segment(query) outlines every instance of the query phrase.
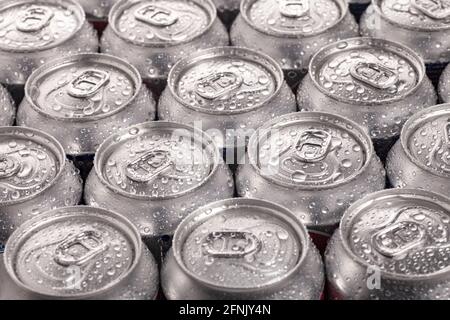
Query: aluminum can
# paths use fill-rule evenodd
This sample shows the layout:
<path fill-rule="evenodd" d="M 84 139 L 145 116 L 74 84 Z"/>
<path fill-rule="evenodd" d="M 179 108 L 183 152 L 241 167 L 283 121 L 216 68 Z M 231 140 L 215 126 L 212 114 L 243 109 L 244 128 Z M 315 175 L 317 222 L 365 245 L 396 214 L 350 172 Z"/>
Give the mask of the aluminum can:
<path fill-rule="evenodd" d="M 82 184 L 78 172 L 71 162 L 67 160 L 62 146 L 52 137 L 40 131 L 21 127 L 0 127 L 0 244 L 4 244 L 13 231 L 24 222 L 49 210 L 56 208 L 75 205 L 79 203 L 82 192 Z"/>
<path fill-rule="evenodd" d="M 382 165 L 375 153 L 370 138 L 364 129 L 357 124 L 345 118 L 331 114 L 311 112 L 299 112 L 276 118 L 260 128 L 250 139 L 246 162 L 238 168 L 236 180 L 238 194 L 243 197 L 269 200 L 284 206 L 290 210 L 310 229 L 330 234 L 337 226 L 344 212 L 352 203 L 370 193 L 384 189 L 385 185 L 385 173 Z"/>
<path fill-rule="evenodd" d="M 224 46 L 229 44 L 229 37 L 225 28 L 217 16 L 217 11 L 211 0 L 119 0 L 112 8 L 109 18 L 109 24 L 102 37 L 101 46 L 101 51 L 126 59 L 140 70 L 143 79 L 149 84 L 154 92 L 158 95 L 165 87 L 169 71 L 177 61 L 187 54 L 206 48 L 218 46 Z"/>
<path fill-rule="evenodd" d="M 55 299 L 70 300 L 77 299 L 114 300 L 150 300 L 156 297 L 159 287 L 159 279 L 158 268 L 154 258 L 143 244 L 139 233 L 133 224 L 123 216 L 98 208 L 80 206 L 55 209 L 25 223 L 9 238 L 3 258 L 5 267 L 0 294 L 1 299 L 39 300 L 44 299 Z"/>
<path fill-rule="evenodd" d="M 16 113 L 16 109 L 15 104 L 11 96 L 4 86 L 0 85 L 0 126 L 9 126 L 14 124 Z"/>
<path fill-rule="evenodd" d="M 400 0 L 373 0 L 371 4 L 361 19 L 361 35 L 379 38 L 383 38 L 404 44 L 422 56 L 427 65 L 429 77 L 436 83 L 444 67 L 450 60 L 450 7 L 447 0 L 412 0 L 408 1 Z"/>
<path fill-rule="evenodd" d="M 387 166 L 387 170 L 390 183 L 393 187 L 402 188 L 416 188 L 423 189 L 448 196 L 450 184 L 450 104 L 444 104 L 430 108 L 419 113 L 414 116 L 406 123 L 402 133 L 401 138 L 392 149 L 388 157 Z"/>
<path fill-rule="evenodd" d="M 81 6 L 75 0 L 42 0 L 38 1 L 28 0 L 3 0 L 0 5 L 0 70 L 0 83 L 7 85 L 19 103 L 23 92 L 23 87 L 27 79 L 34 70 L 46 62 L 64 55 L 71 55 L 81 52 L 96 52 L 98 48 L 98 38 L 92 27 L 85 19 L 85 14 Z"/>
<path fill-rule="evenodd" d="M 26 95 L 18 110 L 17 123 L 22 126 L 32 127 L 46 132 L 56 137 L 63 146 L 67 154 L 74 158 L 83 175 L 87 175 L 91 169 L 93 157 L 95 152 L 103 141 L 112 134 L 123 131 L 132 125 L 155 119 L 156 104 L 151 94 L 144 84 L 138 71 L 128 63 L 118 58 L 101 54 L 87 53 L 53 60 L 40 68 L 30 76 L 25 89 Z"/>
<path fill-rule="evenodd" d="M 240 8 L 241 0 L 213 0 L 214 3 L 218 11 L 218 15 L 223 22 L 226 27 L 230 28 L 233 22 L 239 13 Z"/>
<path fill-rule="evenodd" d="M 400 44 L 380 39 L 362 38 L 356 38 L 339 41 L 324 48 L 311 60 L 309 74 L 300 85 L 297 95 L 300 110 L 331 112 L 338 114 L 353 120 L 368 129 L 376 150 L 380 157 L 385 160 L 388 152 L 397 139 L 405 122 L 415 113 L 425 108 L 436 104 L 437 96 L 433 86 L 426 74 L 423 60 L 411 50 Z"/>
<path fill-rule="evenodd" d="M 362 15 L 365 11 L 371 2 L 371 0 L 347 0 L 349 4 L 350 8 L 350 12 L 354 15 L 357 21 L 359 21 Z"/>
<path fill-rule="evenodd" d="M 131 127 L 124 133 L 113 135 L 104 142 L 99 149 L 94 162 L 94 168 L 88 178 L 85 189 L 85 202 L 90 205 L 114 210 L 128 217 L 136 226 L 149 247 L 158 257 L 160 249 L 166 250 L 164 239 L 171 236 L 182 219 L 197 208 L 210 202 L 232 197 L 234 190 L 234 183 L 228 167 L 224 164 L 218 149 L 212 139 L 204 133 L 191 127 L 169 122 L 149 122 Z"/>
<path fill-rule="evenodd" d="M 286 79 L 292 87 L 296 87 L 301 79 L 307 72 L 310 59 L 321 47 L 342 39 L 355 37 L 359 35 L 358 26 L 353 16 L 349 11 L 347 0 L 260 0 L 242 0 L 240 13 L 231 30 L 231 41 L 233 45 L 251 48 L 266 53 L 280 63 L 286 75 Z"/>
<path fill-rule="evenodd" d="M 320 255 L 312 243 L 305 228 L 292 212 L 274 203 L 252 199 L 228 199 L 206 205 L 188 216 L 177 229 L 172 247 L 161 271 L 161 282 L 166 298 L 173 300 L 217 300 L 222 299 L 245 300 L 318 300 L 323 292 L 324 282 L 323 264 Z"/>
<path fill-rule="evenodd" d="M 447 67 L 443 72 L 441 76 L 438 88 L 439 96 L 440 101 L 444 103 L 449 103 L 450 101 L 450 67 Z"/>
<path fill-rule="evenodd" d="M 392 189 L 370 195 L 351 206 L 344 215 L 340 227 L 333 237 L 327 251 L 325 259 L 331 299 L 372 300 L 450 300 L 449 286 L 450 280 L 448 257 L 450 253 L 450 241 L 448 236 L 450 229 L 450 200 L 446 197 L 418 189 Z"/>
<path fill-rule="evenodd" d="M 158 112 L 160 119 L 198 126 L 212 136 L 220 148 L 232 150 L 227 157 L 227 164 L 235 164 L 240 154 L 244 155 L 246 143 L 255 130 L 275 116 L 297 111 L 295 96 L 284 80 L 283 73 L 278 63 L 268 56 L 249 49 L 233 47 L 221 47 L 204 50 L 193 54 L 178 62 L 170 72 L 168 84 L 159 101 Z"/>

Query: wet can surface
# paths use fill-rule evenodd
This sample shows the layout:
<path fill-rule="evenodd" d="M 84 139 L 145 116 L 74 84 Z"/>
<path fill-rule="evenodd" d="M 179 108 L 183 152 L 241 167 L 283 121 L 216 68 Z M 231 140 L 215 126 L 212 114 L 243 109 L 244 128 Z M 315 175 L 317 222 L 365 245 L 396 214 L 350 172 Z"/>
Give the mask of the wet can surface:
<path fill-rule="evenodd" d="M 422 56 L 427 65 L 428 73 L 433 82 L 436 83 L 446 63 L 450 62 L 450 5 L 447 0 L 372 0 L 372 3 L 364 14 L 361 20 L 361 31 L 362 35 L 380 38 L 383 38 L 404 44 Z"/>
<path fill-rule="evenodd" d="M 221 19 L 227 28 L 230 28 L 233 22 L 239 13 L 240 8 L 241 0 L 213 0 L 214 3 L 218 11 L 218 14 Z"/>
<path fill-rule="evenodd" d="M 2 281 L 0 292 L 0 299 L 26 300 L 55 299 L 136 300 L 149 300 L 157 297 L 159 278 L 157 265 L 154 258 L 141 241 L 139 233 L 132 223 L 121 215 L 98 208 L 80 206 L 56 209 L 29 221 L 20 227 L 9 239 L 3 256 L 4 270 L 0 270 Z"/>
<path fill-rule="evenodd" d="M 125 0 L 119 0 L 110 12 L 109 24 L 102 37 L 101 46 L 102 51 L 125 59 L 135 66 L 140 72 L 145 82 L 149 84 L 154 92 L 158 94 L 164 89 L 169 71 L 177 61 L 187 54 L 209 47 L 229 45 L 229 37 L 225 28 L 218 18 L 216 9 L 211 0 L 195 0 L 191 1 L 177 0 L 141 0 L 137 1 Z"/>
<path fill-rule="evenodd" d="M 248 156 L 245 164 L 239 167 L 236 180 L 238 194 L 243 197 L 269 200 L 284 206 L 292 211 L 309 229 L 329 233 L 336 228 L 345 210 L 352 203 L 370 193 L 384 189 L 385 185 L 385 172 L 379 159 L 375 153 L 367 132 L 356 123 L 336 115 L 311 112 L 299 112 L 277 118 L 262 127 L 251 137 L 248 148 Z"/>
<path fill-rule="evenodd" d="M 88 174 L 92 165 L 93 155 L 101 143 L 112 134 L 125 130 L 129 126 L 154 119 L 156 112 L 156 104 L 149 91 L 143 83 L 139 73 L 133 66 L 121 59 L 107 55 L 99 54 L 81 54 L 54 60 L 38 69 L 29 79 L 25 88 L 26 96 L 19 108 L 17 116 L 17 123 L 22 126 L 37 128 L 56 137 L 63 146 L 67 154 L 74 158 L 84 177 Z"/>
<path fill-rule="evenodd" d="M 304 0 L 300 1 L 282 0 L 243 0 L 241 6 L 241 12 L 234 24 L 231 31 L 231 41 L 233 45 L 251 48 L 265 53 L 274 58 L 282 67 L 286 74 L 286 79 L 292 87 L 296 87 L 301 79 L 307 71 L 310 59 L 321 47 L 339 40 L 358 36 L 358 26 L 354 18 L 349 12 L 347 0 Z"/>
<path fill-rule="evenodd" d="M 75 0 L 41 0 L 37 1 L 27 0 L 5 0 L 0 5 L 0 67 L 1 71 L 0 82 L 8 86 L 14 94 L 19 102 L 23 91 L 23 87 L 27 79 L 34 70 L 46 62 L 63 55 L 70 55 L 82 52 L 96 52 L 98 48 L 98 38 L 91 25 L 86 21 L 83 9 Z"/>
<path fill-rule="evenodd" d="M 448 258 L 450 251 L 450 203 L 448 198 L 440 195 L 416 189 L 392 189 L 370 195 L 351 206 L 343 217 L 340 228 L 333 237 L 326 253 L 326 266 L 331 298 L 335 299 L 372 300 L 448 300 L 450 296 L 448 289 L 450 282 L 450 268 Z"/>
<path fill-rule="evenodd" d="M 118 0 L 78 0 L 85 12 L 88 20 L 94 25 L 95 29 L 101 32 L 106 28 L 108 20 L 108 16 L 110 11 L 112 7 Z"/>
<path fill-rule="evenodd" d="M 368 129 L 378 154 L 384 161 L 388 152 L 397 139 L 405 122 L 415 113 L 425 108 L 436 104 L 437 96 L 433 86 L 426 75 L 424 63 L 421 58 L 409 49 L 399 44 L 381 39 L 361 38 L 356 38 L 341 41 L 323 48 L 311 61 L 309 73 L 300 86 L 297 95 L 300 110 L 329 112 L 344 116 L 362 125 Z"/>
<path fill-rule="evenodd" d="M 402 188 L 416 188 L 423 189 L 448 196 L 450 184 L 450 104 L 443 104 L 427 109 L 411 118 L 405 125 L 400 139 L 390 152 L 387 163 L 387 170 L 390 183 L 393 187 Z"/>
<path fill-rule="evenodd" d="M 276 116 L 297 111 L 295 96 L 284 80 L 282 70 L 274 60 L 267 56 L 248 49 L 232 47 L 221 47 L 200 51 L 178 62 L 170 72 L 168 84 L 160 99 L 158 110 L 160 119 L 172 121 L 198 126 L 212 136 L 220 148 L 234 150 L 240 153 L 244 153 L 246 143 L 253 132 L 259 127 Z M 230 158 L 226 161 L 232 163 L 234 159 Z"/>
<path fill-rule="evenodd" d="M 78 172 L 66 158 L 63 148 L 54 138 L 40 131 L 21 127 L 0 127 L 0 245 L 4 244 L 13 231 L 23 223 L 34 217 L 52 209 L 67 206 L 78 205 L 82 192 L 82 184 Z"/>
<path fill-rule="evenodd" d="M 0 114 L 0 126 L 10 126 L 14 124 L 16 113 L 16 109 L 15 104 L 11 96 L 4 86 L 3 87 L 0 83 L 0 109 L 1 107 Z"/>
<path fill-rule="evenodd" d="M 211 299 L 256 300 L 318 300 L 321 296 L 324 284 L 323 267 L 319 253 L 312 243 L 305 228 L 289 210 L 269 202 L 252 199 L 229 199 L 209 204 L 197 210 L 183 221 L 175 233 L 173 246 L 162 269 L 161 280 L 164 293 L 169 300 L 207 300 Z"/>
<path fill-rule="evenodd" d="M 145 241 L 157 256 L 160 247 L 160 243 L 164 236 L 172 236 L 177 226 L 185 216 L 199 207 L 213 201 L 233 197 L 234 183 L 228 168 L 224 163 L 217 147 L 210 137 L 191 127 L 169 122 L 150 122 L 131 127 L 123 134 L 116 134 L 106 140 L 98 150 L 93 169 L 87 181 L 85 191 L 85 200 L 87 204 L 111 209 L 125 215 L 136 225 Z"/>

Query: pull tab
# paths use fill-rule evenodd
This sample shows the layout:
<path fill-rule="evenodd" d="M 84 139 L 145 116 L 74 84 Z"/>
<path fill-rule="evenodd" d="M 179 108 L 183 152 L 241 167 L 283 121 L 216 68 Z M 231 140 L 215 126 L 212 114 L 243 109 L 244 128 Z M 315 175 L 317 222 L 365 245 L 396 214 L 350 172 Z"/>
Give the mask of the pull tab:
<path fill-rule="evenodd" d="M 413 0 L 412 3 L 413 7 L 427 16 L 433 19 L 439 20 L 446 19 L 450 17 L 450 5 L 443 0 Z"/>
<path fill-rule="evenodd" d="M 308 0 L 282 0 L 280 4 L 280 9 L 279 9 L 282 16 L 290 18 L 299 18 L 304 16 L 308 14 L 310 10 L 310 1 Z"/>
<path fill-rule="evenodd" d="M 222 231 L 220 232 L 213 232 L 208 235 L 203 242 L 204 252 L 205 254 L 215 258 L 233 258 L 238 259 L 257 252 L 261 249 L 261 242 L 254 233 L 235 231 Z"/>
<path fill-rule="evenodd" d="M 96 70 L 87 70 L 82 73 L 69 84 L 68 93 L 72 96 L 76 98 L 86 98 L 91 96 L 98 92 L 100 89 L 102 87 L 109 82 L 109 75 L 107 72 Z"/>
<path fill-rule="evenodd" d="M 0 179 L 7 178 L 13 176 L 19 172 L 21 168 L 21 164 L 19 161 L 12 157 L 5 155 L 0 155 Z"/>
<path fill-rule="evenodd" d="M 350 73 L 353 78 L 371 86 L 378 89 L 386 89 L 391 87 L 398 82 L 398 74 L 386 67 L 376 63 L 363 62 L 359 62 L 350 69 Z"/>
<path fill-rule="evenodd" d="M 135 11 L 135 18 L 139 21 L 155 26 L 160 27 L 165 27 L 170 26 L 174 24 L 178 21 L 178 17 L 175 12 L 166 8 L 161 7 L 150 4 L 151 5 L 146 5 L 142 6 Z"/>
<path fill-rule="evenodd" d="M 108 244 L 104 243 L 102 238 L 96 231 L 86 231 L 76 235 L 72 235 L 70 236 L 56 247 L 54 259 L 56 263 L 64 267 L 76 265 L 80 266 L 88 262 L 108 249 Z"/>
<path fill-rule="evenodd" d="M 423 244 L 425 240 L 425 231 L 423 226 L 415 222 L 403 221 L 386 228 L 373 235 L 372 242 L 375 249 L 384 256 L 391 258 L 402 256 L 410 250 Z"/>
<path fill-rule="evenodd" d="M 47 26 L 54 15 L 53 11 L 50 8 L 37 6 L 31 6 L 24 11 L 18 18 L 16 25 L 17 30 L 24 32 L 36 32 L 42 30 L 46 26 Z"/>
<path fill-rule="evenodd" d="M 450 148 L 450 118 L 449 121 L 445 126 L 445 134 L 444 132 L 446 141 L 448 147 Z"/>
<path fill-rule="evenodd" d="M 296 154 L 299 159 L 304 162 L 311 163 L 317 162 L 325 159 L 330 149 L 332 137 L 328 132 L 321 130 L 305 130 L 301 135 L 299 139 L 296 144 Z"/>
<path fill-rule="evenodd" d="M 215 73 L 206 77 L 200 79 L 196 82 L 195 86 L 195 90 L 198 95 L 206 99 L 210 100 L 214 100 L 218 98 L 222 97 L 239 88 L 240 88 L 243 82 L 243 78 L 240 76 L 232 72 L 221 72 L 219 73 Z"/>
<path fill-rule="evenodd" d="M 134 181 L 138 182 L 145 183 L 149 182 L 153 180 L 160 174 L 170 168 L 174 164 L 171 160 L 170 152 L 163 150 L 153 150 L 146 153 L 135 160 L 127 164 L 125 171 L 128 178 Z"/>

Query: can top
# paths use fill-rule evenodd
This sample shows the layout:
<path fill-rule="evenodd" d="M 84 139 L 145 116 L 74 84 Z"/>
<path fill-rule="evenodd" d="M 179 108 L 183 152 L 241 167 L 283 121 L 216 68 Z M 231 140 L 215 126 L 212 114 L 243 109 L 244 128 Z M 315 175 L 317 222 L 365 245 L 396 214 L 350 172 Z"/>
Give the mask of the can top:
<path fill-rule="evenodd" d="M 374 153 L 373 146 L 367 132 L 357 124 L 340 116 L 325 113 L 309 112 L 298 112 L 279 117 L 264 125 L 250 138 L 248 152 L 250 163 L 261 176 L 274 183 L 290 189 L 313 190 L 333 188 L 341 185 L 350 183 L 367 169 Z"/>
<path fill-rule="evenodd" d="M 210 204 L 197 210 L 182 222 L 175 233 L 173 244 L 173 253 L 178 264 L 185 272 L 197 281 L 201 282 L 210 287 L 224 291 L 238 292 L 262 290 L 285 283 L 301 266 L 310 244 L 305 227 L 294 216 L 290 211 L 273 203 L 254 199 L 229 199 Z"/>
<path fill-rule="evenodd" d="M 37 195 L 42 193 L 54 183 L 62 173 L 66 160 L 64 151 L 61 145 L 52 137 L 40 131 L 22 127 L 0 127 L 0 206 L 11 205 L 29 200 Z"/>
<path fill-rule="evenodd" d="M 401 139 L 402 146 L 411 161 L 423 169 L 435 175 L 450 179 L 450 104 L 444 104 L 428 108 L 416 114 L 411 118 L 407 122 L 402 130 Z"/>
<path fill-rule="evenodd" d="M 206 32 L 217 19 L 217 12 L 215 7 L 211 0 L 192 0 L 188 1 L 182 0 L 119 0 L 110 11 L 109 18 L 111 29 L 121 38 L 138 46 L 162 47 L 189 42 Z"/>
<path fill-rule="evenodd" d="M 450 29 L 450 2 L 446 0 L 375 0 L 372 2 L 376 11 L 381 16 L 386 19 L 391 23 L 402 26 L 403 28 L 424 31 L 436 31 Z"/>
<path fill-rule="evenodd" d="M 9 275 L 20 287 L 39 295 L 61 298 L 69 298 L 97 296 L 125 280 L 135 269 L 140 259 L 141 251 L 141 241 L 138 232 L 130 222 L 120 215 L 98 208 L 80 206 L 62 208 L 51 211 L 31 220 L 20 226 L 7 242 L 4 257 L 6 269 Z"/>
<path fill-rule="evenodd" d="M 348 14 L 348 3 L 344 0 L 242 0 L 241 6 L 240 10 L 243 18 L 254 28 L 263 33 L 279 37 L 307 37 L 317 35 L 331 29 L 341 21 Z"/>
<path fill-rule="evenodd" d="M 36 111 L 49 117 L 63 121 L 93 121 L 110 116 L 126 108 L 137 96 L 142 86 L 142 81 L 138 71 L 128 63 L 118 58 L 109 55 L 89 53 L 70 56 L 54 60 L 42 66 L 35 72 L 31 76 L 27 82 L 25 90 L 26 97 L 28 101 Z"/>
<path fill-rule="evenodd" d="M 81 29 L 85 22 L 85 14 L 82 8 L 76 1 L 70 0 L 7 0 L 0 3 L 0 50 L 11 52 L 33 52 L 46 50 L 57 46 L 73 37 Z"/>
<path fill-rule="evenodd" d="M 354 38 L 336 42 L 321 49 L 313 58 L 309 66 L 310 76 L 316 86 L 325 94 L 337 100 L 356 105 L 377 105 L 399 100 L 411 94 L 419 87 L 425 77 L 425 66 L 420 57 L 403 45 L 385 40 L 369 38 Z"/>
<path fill-rule="evenodd" d="M 393 189 L 372 194 L 353 204 L 346 212 L 341 222 L 340 230 L 344 246 L 356 260 L 369 267 L 376 268 L 388 277 L 405 279 L 412 278 L 419 280 L 450 273 L 450 262 L 448 258 L 450 251 L 450 204 L 449 199 L 443 196 L 419 190 L 407 189 Z"/>
<path fill-rule="evenodd" d="M 169 73 L 168 83 L 172 94 L 179 102 L 187 107 L 203 113 L 218 114 L 226 115 L 244 113 L 258 108 L 275 97 L 281 89 L 284 79 L 282 69 L 272 58 L 253 50 L 235 47 L 219 47 L 199 51 L 178 62 Z"/>
<path fill-rule="evenodd" d="M 218 168 L 220 159 L 219 150 L 211 138 L 200 130 L 180 124 L 160 121 L 162 122 L 149 122 L 131 127 L 124 133 L 114 135 L 107 139 L 99 148 L 94 164 L 97 175 L 107 187 L 118 193 L 130 198 L 150 200 L 162 200 L 176 198 L 191 192 L 205 184 Z"/>

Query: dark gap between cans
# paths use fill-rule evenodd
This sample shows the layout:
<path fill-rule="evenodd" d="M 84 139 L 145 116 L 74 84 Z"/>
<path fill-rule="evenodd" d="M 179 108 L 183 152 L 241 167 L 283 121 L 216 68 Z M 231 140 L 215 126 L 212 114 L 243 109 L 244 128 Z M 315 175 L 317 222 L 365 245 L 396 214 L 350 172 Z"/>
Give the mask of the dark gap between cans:
<path fill-rule="evenodd" d="M 436 89 L 438 89 L 441 76 L 448 63 L 436 63 L 432 64 L 428 64 L 426 65 L 426 69 L 427 75 L 433 84 Z"/>
<path fill-rule="evenodd" d="M 369 5 L 369 3 L 365 4 L 354 3 L 349 5 L 350 7 L 350 11 L 354 16 L 357 22 L 359 23 L 362 15 L 365 11 Z"/>

